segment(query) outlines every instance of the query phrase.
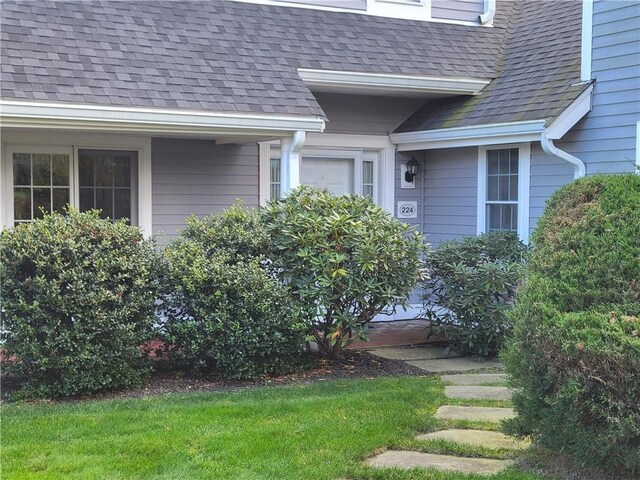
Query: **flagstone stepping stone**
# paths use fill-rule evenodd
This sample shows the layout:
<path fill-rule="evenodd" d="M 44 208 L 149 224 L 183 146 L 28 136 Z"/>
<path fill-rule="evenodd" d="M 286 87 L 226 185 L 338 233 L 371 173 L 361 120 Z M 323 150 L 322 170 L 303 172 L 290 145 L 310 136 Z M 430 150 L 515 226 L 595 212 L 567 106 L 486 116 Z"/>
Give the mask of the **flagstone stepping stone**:
<path fill-rule="evenodd" d="M 472 473 L 484 475 L 494 474 L 502 470 L 511 464 L 511 461 L 479 458 L 474 458 L 458 457 L 447 455 L 442 455 L 410 451 L 406 451 L 388 450 L 368 460 L 367 464 L 374 467 L 397 467 L 407 469 L 419 467 L 422 468 L 432 468 L 443 471 L 452 471 L 462 473 Z"/>
<path fill-rule="evenodd" d="M 507 378 L 506 374 L 457 374 L 453 375 L 442 375 L 441 378 L 446 384 L 455 385 L 464 385 L 468 386 L 473 385 L 480 385 L 493 384 L 502 382 L 506 382 Z"/>
<path fill-rule="evenodd" d="M 441 359 L 456 357 L 458 355 L 453 352 L 447 357 L 445 354 L 445 350 L 443 347 L 435 346 L 422 346 L 418 347 L 386 347 L 369 350 L 367 351 L 376 356 L 388 359 L 395 360 L 411 361 L 416 360 Z"/>
<path fill-rule="evenodd" d="M 451 441 L 461 444 L 491 448 L 520 449 L 526 448 L 530 445 L 530 441 L 521 441 L 505 435 L 501 432 L 481 430 L 465 429 L 450 429 L 419 435 L 415 439 L 422 440 L 428 440 L 439 439 Z"/>
<path fill-rule="evenodd" d="M 500 362 L 488 361 L 480 361 L 467 358 L 450 358 L 446 359 L 422 360 L 410 361 L 406 362 L 429 373 L 456 372 L 473 371 L 488 369 L 502 368 L 502 364 Z"/>
<path fill-rule="evenodd" d="M 509 408 L 487 407 L 455 406 L 446 405 L 438 408 L 435 417 L 436 419 L 459 420 L 477 421 L 498 422 L 504 419 L 513 418 L 515 415 L 513 409 Z"/>
<path fill-rule="evenodd" d="M 508 387 L 484 386 L 445 386 L 445 395 L 450 398 L 469 399 L 476 399 L 481 400 L 485 399 L 494 400 L 510 400 L 511 396 L 511 391 Z"/>

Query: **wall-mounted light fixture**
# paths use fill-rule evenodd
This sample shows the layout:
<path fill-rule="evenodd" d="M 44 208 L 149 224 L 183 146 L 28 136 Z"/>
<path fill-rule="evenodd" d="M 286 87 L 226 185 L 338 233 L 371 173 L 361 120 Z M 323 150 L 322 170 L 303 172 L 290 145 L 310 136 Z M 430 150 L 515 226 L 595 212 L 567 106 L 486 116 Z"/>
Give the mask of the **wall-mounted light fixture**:
<path fill-rule="evenodd" d="M 407 162 L 406 167 L 405 177 L 405 181 L 409 183 L 413 183 L 414 179 L 417 174 L 419 170 L 420 164 L 416 159 L 414 155 L 412 155 L 411 159 Z"/>

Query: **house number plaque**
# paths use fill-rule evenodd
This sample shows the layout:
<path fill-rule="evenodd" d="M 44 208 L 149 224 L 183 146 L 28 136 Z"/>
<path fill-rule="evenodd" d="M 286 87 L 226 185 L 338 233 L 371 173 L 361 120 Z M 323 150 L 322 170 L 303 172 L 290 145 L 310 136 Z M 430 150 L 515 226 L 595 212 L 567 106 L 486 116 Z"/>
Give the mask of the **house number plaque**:
<path fill-rule="evenodd" d="M 417 218 L 417 201 L 397 201 L 397 217 L 403 219 L 413 219 Z"/>

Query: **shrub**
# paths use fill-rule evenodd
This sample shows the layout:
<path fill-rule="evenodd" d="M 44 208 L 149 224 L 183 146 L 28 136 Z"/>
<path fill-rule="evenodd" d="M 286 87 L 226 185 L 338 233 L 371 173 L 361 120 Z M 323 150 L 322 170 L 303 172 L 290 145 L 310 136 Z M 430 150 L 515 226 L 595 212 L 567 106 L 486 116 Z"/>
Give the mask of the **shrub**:
<path fill-rule="evenodd" d="M 154 319 L 155 301 L 159 294 L 162 277 L 162 266 L 151 242 L 144 239 L 139 230 L 122 221 L 112 222 L 100 219 L 97 211 L 81 213 L 70 209 L 66 215 L 52 214 L 28 224 L 23 224 L 0 233 L 0 268 L 5 358 L 14 357 L 15 361 L 6 362 L 6 370 L 24 378 L 23 394 L 35 396 L 68 396 L 136 386 L 149 371 L 145 353 L 138 347 L 151 338 Z"/>
<path fill-rule="evenodd" d="M 640 469 L 640 291 L 640 176 L 589 176 L 566 186 L 552 196 L 533 236 L 534 244 L 527 281 L 514 310 L 515 330 L 503 356 L 515 390 L 513 401 L 518 416 L 506 424 L 507 431 L 518 436 L 531 435 L 540 445 L 570 453 L 581 463 L 639 473 Z"/>
<path fill-rule="evenodd" d="M 341 349 L 355 339 L 366 338 L 368 323 L 387 307 L 407 306 L 408 296 L 423 273 L 421 255 L 425 249 L 422 236 L 375 205 L 369 199 L 359 196 L 334 196 L 326 192 L 306 187 L 300 187 L 281 200 L 272 202 L 263 209 L 263 221 L 270 235 L 272 246 L 271 258 L 283 278 L 288 282 L 297 301 L 304 309 L 311 328 L 311 332 L 322 354 L 334 358 L 340 356 Z"/>
<path fill-rule="evenodd" d="M 479 356 L 491 357 L 497 354 L 513 325 L 507 314 L 513 303 L 516 289 L 523 276 L 526 248 L 513 233 L 490 233 L 443 243 L 430 255 L 428 262 L 431 277 L 425 282 L 424 309 L 425 317 L 430 320 L 433 332 L 447 337 L 450 349 Z"/>
<path fill-rule="evenodd" d="M 163 338 L 169 347 L 173 360 L 200 372 L 214 370 L 223 376 L 237 379 L 250 378 L 269 373 L 281 373 L 293 369 L 303 350 L 306 325 L 300 320 L 300 311 L 293 306 L 288 288 L 265 268 L 265 257 L 257 256 L 266 237 L 259 223 L 255 222 L 255 214 L 237 205 L 223 213 L 202 219 L 192 218 L 180 238 L 165 250 L 174 290 L 171 300 L 172 305 L 163 328 Z"/>

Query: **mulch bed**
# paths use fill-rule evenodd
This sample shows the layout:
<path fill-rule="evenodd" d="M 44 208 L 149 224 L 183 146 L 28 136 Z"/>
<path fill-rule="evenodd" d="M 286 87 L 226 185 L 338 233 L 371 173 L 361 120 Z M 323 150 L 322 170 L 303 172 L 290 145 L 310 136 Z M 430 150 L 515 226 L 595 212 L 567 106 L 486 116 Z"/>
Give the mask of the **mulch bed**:
<path fill-rule="evenodd" d="M 63 400 L 68 402 L 92 400 L 138 398 L 173 393 L 202 392 L 206 391 L 213 392 L 227 391 L 267 386 L 303 384 L 343 379 L 372 378 L 394 376 L 426 376 L 425 372 L 402 361 L 381 358 L 360 350 L 345 350 L 343 359 L 338 362 L 332 362 L 314 355 L 310 355 L 307 362 L 310 368 L 290 374 L 243 381 L 227 380 L 215 376 L 201 377 L 190 377 L 181 372 L 169 370 L 160 360 L 156 370 L 143 386 L 137 389 L 86 396 Z M 1 398 L 3 402 L 10 401 L 12 392 L 19 388 L 19 379 L 3 376 L 0 378 L 1 386 Z"/>

